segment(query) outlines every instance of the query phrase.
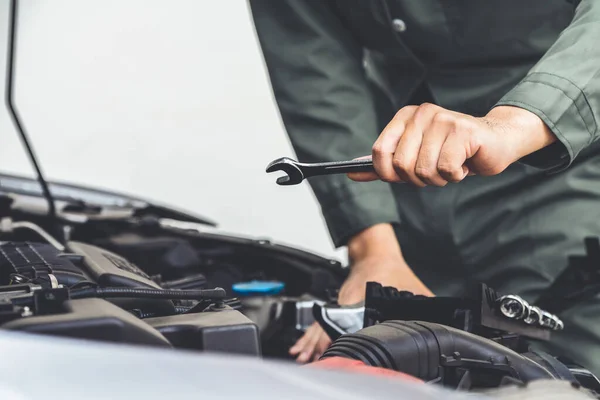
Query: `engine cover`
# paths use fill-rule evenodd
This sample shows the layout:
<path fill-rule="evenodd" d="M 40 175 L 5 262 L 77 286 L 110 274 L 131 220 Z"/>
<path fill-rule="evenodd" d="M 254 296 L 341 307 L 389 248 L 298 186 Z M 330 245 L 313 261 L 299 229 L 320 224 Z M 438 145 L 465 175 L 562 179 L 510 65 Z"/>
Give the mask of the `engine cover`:
<path fill-rule="evenodd" d="M 7 242 L 0 245 L 0 281 L 5 285 L 13 283 L 16 278 L 29 280 L 46 288 L 56 287 L 51 281 L 55 278 L 57 284 L 68 287 L 85 282 L 96 284 L 102 287 L 131 287 L 161 289 L 153 280 L 138 267 L 124 258 L 108 251 L 92 245 L 76 242 L 68 242 L 64 253 L 49 244 L 26 242 Z M 174 305 L 171 300 L 149 299 L 110 299 L 111 302 L 125 309 L 136 309 L 160 315 L 169 315 L 175 312 Z"/>

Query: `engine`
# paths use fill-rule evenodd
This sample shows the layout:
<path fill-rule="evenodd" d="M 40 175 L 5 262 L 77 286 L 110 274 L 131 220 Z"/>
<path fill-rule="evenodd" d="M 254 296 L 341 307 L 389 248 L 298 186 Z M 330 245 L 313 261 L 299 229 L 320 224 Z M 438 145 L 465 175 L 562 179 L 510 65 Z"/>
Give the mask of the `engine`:
<path fill-rule="evenodd" d="M 103 341 L 215 351 L 254 355 L 260 355 L 260 340 L 257 326 L 240 312 L 227 305 L 224 289 L 186 290 L 164 289 L 134 264 L 115 254 L 92 245 L 68 241 L 63 252 L 47 244 L 24 242 L 6 242 L 0 245 L 0 266 L 4 286 L 0 289 L 4 304 L 1 328 L 5 329 Z"/>
<path fill-rule="evenodd" d="M 148 203 L 143 200 L 91 189 L 53 184 L 61 221 L 57 222 L 46 215 L 46 204 L 33 180 L 0 175 L 0 295 L 5 302 L 0 322 L 0 329 L 5 329 L 132 344 L 149 344 L 197 350 L 289 359 L 288 349 L 314 321 L 311 306 L 330 300 L 347 273 L 339 262 L 291 247 L 273 243 L 266 239 L 238 236 L 222 232 L 208 219 Z"/>
<path fill-rule="evenodd" d="M 173 347 L 204 351 L 232 353 L 259 356 L 287 357 L 287 349 L 314 320 L 312 313 L 313 305 L 322 301 L 307 293 L 298 296 L 286 295 L 286 284 L 270 279 L 268 271 L 245 271 L 242 266 L 227 265 L 219 266 L 212 265 L 206 269 L 167 274 L 172 279 L 165 279 L 160 273 L 151 275 L 127 259 L 111 251 L 93 245 L 71 240 L 58 248 L 51 244 L 23 241 L 7 241 L 0 243 L 0 297 L 4 301 L 0 328 L 6 329 L 112 342 Z M 243 297 L 237 298 L 227 293 L 238 293 Z M 143 258 L 148 256 L 143 253 L 137 258 Z M 260 276 L 265 277 L 262 281 L 255 279 Z"/>
<path fill-rule="evenodd" d="M 0 183 L 0 330 L 124 344 L 289 360 L 288 349 L 314 321 L 318 321 L 334 341 L 318 364 L 344 359 L 369 367 L 407 374 L 421 381 L 459 390 L 478 391 L 510 385 L 523 385 L 540 380 L 564 381 L 593 393 L 600 392 L 600 381 L 582 366 L 530 347 L 532 341 L 548 340 L 553 331 L 563 329 L 561 319 L 550 312 L 559 305 L 551 294 L 542 299 L 550 311 L 528 304 L 517 296 L 499 294 L 482 284 L 460 298 L 428 298 L 369 283 L 364 304 L 345 308 L 336 305 L 336 292 L 348 273 L 337 261 L 263 239 L 236 236 L 218 231 L 210 222 L 135 199 L 115 203 L 115 194 L 93 192 L 96 203 L 59 198 L 60 224 L 39 210 L 39 195 L 11 190 L 11 196 L 2 196 L 2 179 Z M 555 291 L 566 286 L 559 283 L 550 288 Z"/>

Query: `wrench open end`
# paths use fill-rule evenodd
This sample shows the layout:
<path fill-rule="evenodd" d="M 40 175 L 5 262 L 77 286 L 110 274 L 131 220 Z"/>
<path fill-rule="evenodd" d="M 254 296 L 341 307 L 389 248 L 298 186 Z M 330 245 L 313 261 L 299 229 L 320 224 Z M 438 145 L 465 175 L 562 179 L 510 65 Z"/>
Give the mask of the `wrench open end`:
<path fill-rule="evenodd" d="M 287 174 L 276 179 L 276 183 L 280 185 L 295 185 L 303 182 L 304 176 L 301 170 L 297 165 L 296 161 L 286 157 L 284 157 L 273 161 L 267 166 L 266 171 L 268 173 L 278 171 L 282 171 Z"/>

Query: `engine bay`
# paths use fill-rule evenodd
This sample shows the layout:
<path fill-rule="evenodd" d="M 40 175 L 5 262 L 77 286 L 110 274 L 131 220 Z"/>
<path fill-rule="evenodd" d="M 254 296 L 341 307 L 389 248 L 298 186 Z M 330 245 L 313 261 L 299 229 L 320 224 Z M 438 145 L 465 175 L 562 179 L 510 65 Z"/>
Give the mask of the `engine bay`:
<path fill-rule="evenodd" d="M 243 237 L 222 232 L 209 220 L 122 195 L 85 188 L 51 184 L 53 191 L 69 194 L 58 198 L 57 216 L 51 219 L 44 211 L 46 204 L 35 181 L 26 178 L 0 175 L 0 330 L 137 346 L 145 346 L 293 361 L 287 351 L 312 323 L 317 320 L 334 341 L 321 359 L 350 359 L 371 367 L 402 372 L 425 382 L 463 391 L 489 390 L 509 385 L 522 385 L 541 379 L 567 381 L 592 393 L 600 392 L 600 381 L 583 366 L 530 347 L 532 342 L 548 340 L 552 332 L 565 328 L 555 312 L 564 309 L 566 302 L 557 302 L 565 285 L 553 285 L 540 304 L 532 305 L 512 294 L 500 294 L 482 284 L 460 298 L 427 298 L 369 282 L 365 302 L 348 308 L 336 305 L 336 292 L 348 273 L 340 262 L 264 239 Z M 576 258 L 579 266 L 595 264 L 598 242 L 588 241 L 588 256 Z M 577 268 L 565 271 L 566 281 L 574 285 Z"/>
<path fill-rule="evenodd" d="M 173 210 L 150 205 L 138 199 L 124 198 L 94 190 L 56 185 L 52 189 L 69 195 L 58 198 L 61 222 L 59 229 L 44 213 L 45 203 L 40 192 L 35 192 L 35 181 L 12 176 L 1 176 L 0 187 L 4 192 L 0 241 L 0 295 L 8 303 L 1 328 L 7 329 L 134 344 L 147 344 L 208 351 L 219 351 L 268 357 L 289 358 L 288 349 L 313 321 L 312 304 L 326 301 L 344 279 L 346 271 L 338 261 L 258 238 L 248 238 L 222 233 L 204 218 L 180 214 Z M 19 311 L 9 310 L 12 299 L 20 299 Z M 67 233 L 62 242 L 49 232 Z"/>
<path fill-rule="evenodd" d="M 40 397 L 81 398 L 161 398 L 185 391 L 205 396 L 279 398 L 421 398 L 492 399 L 537 398 L 600 399 L 600 379 L 585 366 L 545 347 L 553 335 L 567 329 L 560 313 L 600 293 L 600 239 L 585 238 L 586 255 L 570 255 L 569 264 L 532 305 L 516 294 L 500 293 L 480 282 L 457 297 L 428 297 L 367 281 L 364 301 L 350 306 L 338 305 L 338 291 L 350 272 L 341 262 L 261 237 L 247 237 L 222 231 L 211 219 L 128 195 L 76 185 L 46 181 L 15 106 L 13 96 L 18 1 L 11 0 L 5 93 L 7 108 L 35 171 L 36 179 L 0 173 L 0 346 L 5 357 L 0 384 L 0 398 L 25 398 L 11 391 L 11 385 Z M 372 158 L 308 164 L 284 157 L 270 163 L 266 172 L 285 172 L 276 182 L 281 185 L 295 185 L 310 177 L 335 173 L 375 172 Z M 316 323 L 332 341 L 319 359 L 300 368 L 289 350 Z M 65 375 L 76 389 L 55 386 Z M 365 380 L 365 375 L 386 376 L 389 380 Z M 37 380 L 22 385 L 25 371 Z M 5 360 L 27 363 L 25 368 L 14 367 Z M 355 373 L 334 375 L 329 370 Z M 42 352 L 50 362 L 42 365 Z M 160 367 L 148 372 L 147 365 Z M 136 372 L 143 380 L 131 379 Z"/>

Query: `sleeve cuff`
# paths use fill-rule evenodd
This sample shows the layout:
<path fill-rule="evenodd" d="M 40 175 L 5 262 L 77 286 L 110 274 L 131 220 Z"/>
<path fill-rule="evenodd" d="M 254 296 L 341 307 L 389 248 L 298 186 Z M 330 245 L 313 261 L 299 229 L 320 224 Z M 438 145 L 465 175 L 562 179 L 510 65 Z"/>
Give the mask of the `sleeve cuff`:
<path fill-rule="evenodd" d="M 376 224 L 385 223 L 398 224 L 400 219 L 394 195 L 388 183 L 378 181 L 365 183 L 354 182 L 343 176 L 311 177 L 311 184 L 321 206 L 322 212 L 334 244 L 337 247 L 344 246 L 351 237 L 363 230 Z"/>
<path fill-rule="evenodd" d="M 553 74 L 545 73 L 534 73 L 529 75 L 516 87 L 508 93 L 498 102 L 495 106 L 513 106 L 525 109 L 535 114 L 543 120 L 557 137 L 559 142 L 531 154 L 520 161 L 523 163 L 554 172 L 567 168 L 579 153 L 583 149 L 591 143 L 597 128 L 593 112 L 583 91 L 568 80 Z"/>

